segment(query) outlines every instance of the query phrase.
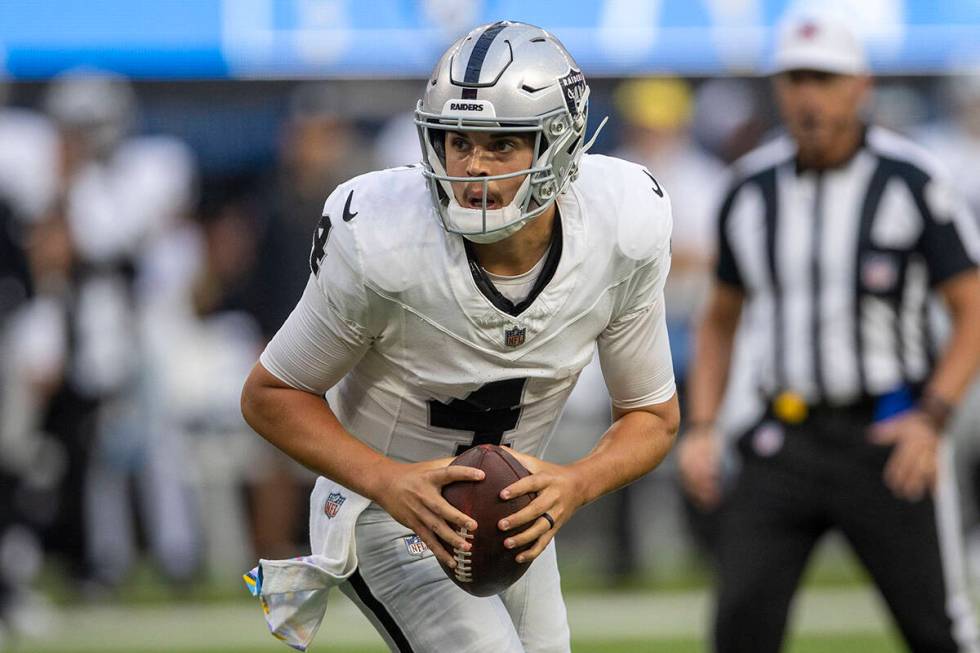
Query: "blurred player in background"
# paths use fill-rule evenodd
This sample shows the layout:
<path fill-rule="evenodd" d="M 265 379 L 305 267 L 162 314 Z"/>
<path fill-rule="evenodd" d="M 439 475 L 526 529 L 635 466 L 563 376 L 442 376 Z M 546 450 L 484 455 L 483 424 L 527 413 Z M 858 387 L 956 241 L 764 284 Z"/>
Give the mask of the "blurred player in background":
<path fill-rule="evenodd" d="M 49 232 L 40 233 L 36 228 L 53 199 L 57 177 L 58 133 L 54 125 L 39 112 L 7 106 L 8 88 L 0 59 L 0 254 L 0 649 L 8 629 L 14 638 L 43 632 L 49 625 L 49 614 L 40 595 L 32 589 L 43 562 L 41 533 L 52 521 L 55 510 L 52 498 L 64 471 L 62 451 L 55 441 L 38 433 L 44 405 L 53 388 L 52 380 L 58 373 L 50 358 L 25 345 L 28 328 L 25 318 L 35 303 L 36 295 L 50 280 L 39 275 L 47 266 L 40 248 L 53 255 L 65 242 Z"/>
<path fill-rule="evenodd" d="M 44 369 L 25 373 L 25 378 L 45 378 L 43 403 L 47 408 L 44 429 L 54 434 L 64 449 L 66 464 L 56 521 L 51 527 L 50 545 L 68 555 L 77 577 L 110 587 L 119 583 L 134 558 L 135 536 L 131 524 L 130 480 L 136 477 L 147 538 L 170 577 L 187 580 L 197 564 L 193 528 L 179 474 L 181 453 L 170 448 L 173 442 L 154 427 L 141 363 L 146 360 L 140 320 L 143 309 L 157 297 L 156 293 L 143 294 L 142 281 L 162 282 L 146 275 L 154 244 L 188 208 L 193 193 L 194 159 L 185 145 L 162 137 L 131 138 L 129 134 L 136 116 L 135 97 L 126 79 L 90 71 L 65 74 L 52 82 L 45 96 L 45 110 L 59 129 L 59 155 L 54 166 L 55 189 L 33 228 L 31 255 L 38 294 L 20 324 L 21 348 Z"/>
<path fill-rule="evenodd" d="M 941 433 L 980 363 L 980 282 L 975 261 L 980 231 L 938 164 L 910 141 L 861 119 L 871 90 L 863 47 L 844 22 L 830 15 L 802 15 L 785 23 L 777 49 L 774 88 L 788 133 L 756 150 L 734 165 L 735 179 L 720 212 L 717 278 L 699 335 L 690 388 L 690 426 L 678 454 L 687 489 L 706 508 L 722 503 L 719 561 L 720 582 L 713 645 L 720 652 L 773 653 L 781 648 L 790 603 L 814 545 L 829 529 L 839 529 L 872 575 L 911 651 L 928 652 L 980 651 L 972 608 L 965 592 L 952 471 Z M 768 407 L 758 423 L 735 441 L 742 466 L 728 488 L 723 485 L 715 422 L 728 372 L 732 340 L 745 303 L 757 330 L 752 371 Z M 935 352 L 925 311 L 931 294 L 944 298 L 952 317 L 952 335 L 944 352 Z"/>
<path fill-rule="evenodd" d="M 292 645 L 306 646 L 320 621 L 329 585 L 336 584 L 359 605 L 394 651 L 569 651 L 569 630 L 561 594 L 553 537 L 579 507 L 651 471 L 669 451 L 679 418 L 666 331 L 663 286 L 669 267 L 670 203 L 662 186 L 645 168 L 613 158 L 585 155 L 589 87 L 572 58 L 552 35 L 525 23 L 499 22 L 479 27 L 455 43 L 436 65 L 416 113 L 425 164 L 364 175 L 340 186 L 328 197 L 309 261 L 313 272 L 302 300 L 262 356 L 243 389 L 243 413 L 257 432 L 321 475 L 311 501 L 312 558 L 289 563 L 263 561 L 252 581 L 266 605 L 270 625 Z M 508 444 L 533 473 L 510 488 L 514 495 L 537 492 L 531 505 L 499 524 L 476 524 L 441 498 L 440 487 L 456 480 L 480 480 L 478 469 L 446 466 L 452 456 L 480 443 Z M 597 346 L 614 407 L 614 423 L 590 454 L 567 466 L 540 461 L 561 407 Z M 459 528 L 508 530 L 527 524 L 531 527 L 509 539 L 508 546 L 534 545 L 516 559 L 532 566 L 517 584 L 491 599 L 474 598 L 453 585 L 437 563 L 456 564 L 449 550 L 470 548 Z M 340 383 L 337 401 L 326 404 L 323 392 Z"/>

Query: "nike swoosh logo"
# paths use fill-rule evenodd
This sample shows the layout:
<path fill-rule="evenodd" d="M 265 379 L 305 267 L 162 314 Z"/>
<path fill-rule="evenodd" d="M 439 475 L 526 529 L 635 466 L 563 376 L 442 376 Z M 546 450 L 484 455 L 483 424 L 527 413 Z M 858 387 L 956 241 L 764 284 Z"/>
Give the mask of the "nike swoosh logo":
<path fill-rule="evenodd" d="M 547 84 L 543 86 L 535 88 L 535 87 L 526 84 L 522 86 L 522 89 L 530 93 L 535 93 L 548 88 L 551 84 Z"/>
<path fill-rule="evenodd" d="M 342 218 L 344 222 L 348 222 L 355 218 L 359 214 L 356 212 L 351 213 L 350 208 L 352 199 L 354 191 L 352 190 L 349 194 L 346 201 L 343 211 Z"/>

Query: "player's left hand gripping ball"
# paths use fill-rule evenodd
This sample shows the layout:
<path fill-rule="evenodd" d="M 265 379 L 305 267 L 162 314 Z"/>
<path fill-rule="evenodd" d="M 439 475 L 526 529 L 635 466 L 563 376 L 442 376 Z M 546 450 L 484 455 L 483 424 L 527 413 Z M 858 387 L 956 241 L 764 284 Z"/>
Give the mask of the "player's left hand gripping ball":
<path fill-rule="evenodd" d="M 470 551 L 452 550 L 458 566 L 454 570 L 442 564 L 445 572 L 457 585 L 472 595 L 484 597 L 500 593 L 519 579 L 529 569 L 529 564 L 521 564 L 515 561 L 516 554 L 530 547 L 533 542 L 520 549 L 506 549 L 504 540 L 523 530 L 517 529 L 506 533 L 495 527 L 498 522 L 525 507 L 536 497 L 531 493 L 505 500 L 500 498 L 500 491 L 531 473 L 504 448 L 491 445 L 480 445 L 464 452 L 451 463 L 482 469 L 485 473 L 485 479 L 477 482 L 468 481 L 454 482 L 443 487 L 442 494 L 451 505 L 476 520 L 478 527 L 474 533 L 459 532 L 470 540 L 472 547 Z"/>

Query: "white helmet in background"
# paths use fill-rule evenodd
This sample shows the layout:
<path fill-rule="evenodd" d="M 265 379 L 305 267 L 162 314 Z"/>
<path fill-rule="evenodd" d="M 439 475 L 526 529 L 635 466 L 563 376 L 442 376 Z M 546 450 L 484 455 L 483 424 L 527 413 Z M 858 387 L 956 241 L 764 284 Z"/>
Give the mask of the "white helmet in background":
<path fill-rule="evenodd" d="M 137 104 L 135 94 L 128 80 L 123 76 L 108 72 L 82 69 L 77 69 L 59 75 L 52 80 L 46 92 L 44 103 L 46 113 L 60 125 L 76 130 L 83 134 L 97 153 L 104 154 L 110 151 L 124 139 L 135 121 Z"/>
<path fill-rule="evenodd" d="M 415 118 L 421 143 L 426 175 L 434 203 L 447 230 L 479 243 L 500 241 L 520 229 L 526 222 L 545 211 L 577 175 L 580 158 L 595 140 L 585 143 L 589 90 L 583 74 L 562 44 L 548 32 L 526 23 L 502 21 L 478 27 L 452 45 L 438 62 L 416 107 Z M 446 131 L 533 133 L 535 157 L 530 168 L 508 174 L 479 177 L 451 177 L 446 173 L 444 144 Z M 486 209 L 489 182 L 526 175 L 511 204 L 499 209 Z M 456 201 L 451 182 L 472 182 L 483 181 L 483 208 L 465 208 Z"/>

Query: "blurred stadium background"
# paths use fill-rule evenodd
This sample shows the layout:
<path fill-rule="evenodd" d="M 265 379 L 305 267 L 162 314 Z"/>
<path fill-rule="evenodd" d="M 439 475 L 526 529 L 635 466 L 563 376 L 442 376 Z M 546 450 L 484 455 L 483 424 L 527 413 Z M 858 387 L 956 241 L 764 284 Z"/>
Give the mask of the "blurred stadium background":
<path fill-rule="evenodd" d="M 309 475 L 260 442 L 241 421 L 237 396 L 249 366 L 293 305 L 305 282 L 309 243 L 323 200 L 336 184 L 361 172 L 419 160 L 411 112 L 425 76 L 447 44 L 476 24 L 508 17 L 553 30 L 575 56 L 593 86 L 591 120 L 613 117 L 595 150 L 647 163 L 674 198 L 674 264 L 668 300 L 677 376 L 683 380 L 689 353 L 688 337 L 712 263 L 712 210 L 723 181 L 723 166 L 762 140 L 777 124 L 764 77 L 774 24 L 804 4 L 774 0 L 607 0 L 523 2 L 504 0 L 1 0 L 0 22 L 0 650 L 42 653 L 95 651 L 219 653 L 286 650 L 266 634 L 259 607 L 245 594 L 239 575 L 256 560 L 303 553 Z M 561 533 L 559 549 L 576 651 L 702 651 L 708 617 L 712 520 L 684 505 L 669 461 L 649 478 L 582 511 Z M 868 43 L 878 82 L 874 118 L 927 144 L 954 172 L 980 214 L 980 5 L 974 0 L 829 0 L 818 4 L 847 11 Z M 823 547 L 795 609 L 792 651 L 899 651 L 888 617 L 848 553 L 831 538 Z M 564 461 L 585 453 L 609 418 L 601 376 L 589 367 L 577 388 L 550 449 L 550 457 Z M 965 410 L 955 428 L 970 568 L 980 575 L 980 446 L 975 411 Z M 337 592 L 313 651 L 382 651 L 380 638 Z M 735 388 L 726 419 L 733 430 L 752 410 Z"/>

